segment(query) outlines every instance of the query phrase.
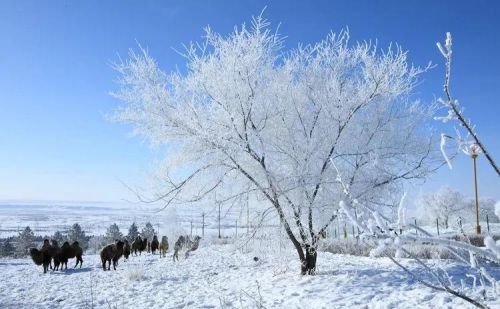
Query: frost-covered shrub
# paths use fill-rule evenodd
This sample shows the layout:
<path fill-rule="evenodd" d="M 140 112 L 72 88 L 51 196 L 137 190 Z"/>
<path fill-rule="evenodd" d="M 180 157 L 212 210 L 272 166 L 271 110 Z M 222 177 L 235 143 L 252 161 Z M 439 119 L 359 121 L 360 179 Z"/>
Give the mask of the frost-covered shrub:
<path fill-rule="evenodd" d="M 340 239 L 336 239 L 323 242 L 322 243 L 319 249 L 322 251 L 328 252 L 336 254 L 346 254 L 360 256 L 369 256 L 370 251 L 373 247 L 365 243 L 356 240 L 352 238 L 343 239 L 339 238 Z"/>
<path fill-rule="evenodd" d="M 370 252 L 374 247 L 364 242 L 358 241 L 354 238 L 348 238 L 346 239 L 340 238 L 323 242 L 320 248 L 321 251 L 329 252 L 335 254 L 345 254 L 359 256 L 370 256 Z M 422 259 L 453 259 L 453 256 L 445 249 L 436 246 L 428 245 L 418 245 L 408 244 L 403 247 L 413 256 Z M 395 256 L 396 250 L 389 248 L 388 251 Z M 400 257 L 404 258 L 408 258 L 410 255 L 402 253 Z"/>
<path fill-rule="evenodd" d="M 221 245 L 234 244 L 235 240 L 233 237 L 224 237 L 220 238 L 212 236 L 213 237 L 208 237 L 207 241 L 211 244 L 217 245 Z"/>
<path fill-rule="evenodd" d="M 478 247 L 484 247 L 485 245 L 484 241 L 485 235 L 478 235 L 475 234 L 471 235 L 467 235 L 467 239 L 464 235 L 456 235 L 451 238 L 454 240 L 466 242 L 470 241 L 471 244 Z M 489 235 L 496 241 L 500 239 L 500 235 Z"/>
<path fill-rule="evenodd" d="M 87 254 L 98 254 L 100 251 L 107 243 L 105 236 L 99 235 L 94 235 L 89 238 L 88 244 L 88 248 L 86 251 Z"/>
<path fill-rule="evenodd" d="M 127 269 L 124 273 L 124 277 L 130 281 L 142 281 L 147 279 L 148 278 L 145 274 L 145 268 L 141 265 L 136 265 L 138 266 L 134 266 L 127 268 Z"/>
<path fill-rule="evenodd" d="M 454 259 L 453 255 L 450 254 L 448 250 L 438 246 L 426 245 L 408 245 L 403 247 L 413 256 L 420 259 Z M 403 255 L 403 257 L 408 257 L 410 256 Z"/>
<path fill-rule="evenodd" d="M 6 238 L 8 239 L 2 239 L 0 242 L 0 255 L 1 257 L 5 257 L 14 256 L 16 249 L 14 245 L 13 244 L 12 239 Z"/>

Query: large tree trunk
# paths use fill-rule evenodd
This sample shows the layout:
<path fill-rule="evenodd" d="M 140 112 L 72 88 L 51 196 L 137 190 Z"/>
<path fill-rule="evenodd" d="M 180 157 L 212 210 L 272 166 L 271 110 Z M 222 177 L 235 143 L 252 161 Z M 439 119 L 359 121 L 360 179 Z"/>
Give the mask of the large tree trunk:
<path fill-rule="evenodd" d="M 304 275 L 314 275 L 316 270 L 317 251 L 316 248 L 309 246 L 311 245 L 306 245 L 305 252 L 305 257 L 301 262 L 301 274 Z"/>
<path fill-rule="evenodd" d="M 314 275 L 316 269 L 317 251 L 316 247 L 306 244 L 304 250 L 301 245 L 297 240 L 287 225 L 285 229 L 295 248 L 298 254 L 301 265 L 301 275 Z"/>

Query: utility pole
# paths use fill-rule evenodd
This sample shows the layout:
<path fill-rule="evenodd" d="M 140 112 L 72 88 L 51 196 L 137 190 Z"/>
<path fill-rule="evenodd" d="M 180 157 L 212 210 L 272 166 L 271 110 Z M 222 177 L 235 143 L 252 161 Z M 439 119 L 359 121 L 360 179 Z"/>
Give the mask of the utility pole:
<path fill-rule="evenodd" d="M 220 240 L 221 236 L 221 205 L 222 204 L 218 203 L 218 237 Z"/>
<path fill-rule="evenodd" d="M 473 160 L 474 183 L 475 193 L 475 200 L 476 220 L 476 232 L 477 234 L 481 234 L 481 228 L 479 222 L 479 207 L 478 198 L 477 177 L 477 169 L 476 160 L 480 151 L 480 147 L 478 145 L 474 144 L 475 145 L 471 145 L 470 149 L 471 153 L 471 156 Z"/>
<path fill-rule="evenodd" d="M 204 238 L 204 224 L 205 218 L 205 214 L 203 211 L 202 216 L 202 238 Z"/>
<path fill-rule="evenodd" d="M 247 225 L 247 234 L 249 234 L 249 202 L 248 193 L 247 195 L 247 221 L 246 219 L 247 223 L 246 221 Z"/>

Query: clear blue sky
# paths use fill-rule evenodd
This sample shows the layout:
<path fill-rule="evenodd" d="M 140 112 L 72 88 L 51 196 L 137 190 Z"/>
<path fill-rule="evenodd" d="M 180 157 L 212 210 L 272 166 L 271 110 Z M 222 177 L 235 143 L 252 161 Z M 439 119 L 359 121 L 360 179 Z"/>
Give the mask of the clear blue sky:
<path fill-rule="evenodd" d="M 130 138 L 130 127 L 105 121 L 104 115 L 109 113 L 120 103 L 106 93 L 117 88 L 113 81 L 116 76 L 109 63 L 118 59 L 117 55 L 126 56 L 128 48 L 136 46 L 136 41 L 147 47 L 166 71 L 184 67 L 184 59 L 171 49 L 193 40 L 200 40 L 206 25 L 223 34 L 230 32 L 234 25 L 247 21 L 267 5 L 265 16 L 275 25 L 281 23 L 280 32 L 287 37 L 288 47 L 320 40 L 331 30 L 337 31 L 348 25 L 353 40 L 378 39 L 381 47 L 392 41 L 397 42 L 410 51 L 410 61 L 423 66 L 430 60 L 439 66 L 426 74 L 424 82 L 418 89 L 418 96 L 429 101 L 442 95 L 443 61 L 435 46 L 436 40 L 443 40 L 445 31 L 451 31 L 454 37 L 454 61 L 452 86 L 455 95 L 466 108 L 466 115 L 474 120 L 481 135 L 493 154 L 500 161 L 499 119 L 500 109 L 500 56 L 500 1 L 219 1 L 32 1 L 0 0 L 0 201 L 12 199 L 114 201 L 131 196 L 119 181 L 141 186 L 147 173 L 162 156 L 161 150 L 153 149 L 141 138 Z M 424 191 L 437 189 L 441 184 L 448 184 L 468 195 L 472 195 L 471 161 L 463 157 L 456 161 L 454 170 L 442 169 L 423 187 Z M 482 158 L 479 167 L 480 194 L 500 198 L 500 180 Z"/>

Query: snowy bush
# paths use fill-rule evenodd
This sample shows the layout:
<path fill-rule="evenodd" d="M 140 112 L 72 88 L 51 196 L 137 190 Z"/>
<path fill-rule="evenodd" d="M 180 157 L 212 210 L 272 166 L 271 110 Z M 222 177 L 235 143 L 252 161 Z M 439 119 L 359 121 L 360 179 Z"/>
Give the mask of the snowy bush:
<path fill-rule="evenodd" d="M 98 254 L 104 246 L 108 244 L 108 242 L 105 236 L 99 235 L 94 235 L 89 238 L 88 247 L 88 248 L 86 252 L 88 254 Z"/>
<path fill-rule="evenodd" d="M 0 242 L 0 256 L 3 257 L 10 257 L 15 255 L 16 249 L 14 245 L 12 243 L 12 239 L 6 238 L 8 239 L 1 239 Z"/>
<path fill-rule="evenodd" d="M 318 250 L 338 254 L 346 254 L 360 256 L 369 256 L 370 251 L 373 247 L 366 243 L 360 241 L 353 238 L 349 238 L 345 239 L 340 238 L 338 239 L 328 240 L 323 242 Z"/>
<path fill-rule="evenodd" d="M 357 256 L 363 256 L 368 257 L 375 246 L 369 243 L 351 238 L 342 239 L 341 237 L 337 239 L 327 240 L 322 243 L 320 250 L 336 254 L 345 254 Z M 431 245 L 415 244 L 409 244 L 404 246 L 404 248 L 409 254 L 403 253 L 399 256 L 405 258 L 416 257 L 422 259 L 454 259 L 454 256 L 445 249 Z M 394 256 L 396 253 L 396 248 L 387 248 L 387 253 Z"/>
<path fill-rule="evenodd" d="M 210 237 L 207 237 L 206 241 L 211 244 L 217 245 L 221 245 L 234 244 L 235 242 L 235 238 L 233 237 L 224 237 L 218 238 L 218 237 L 214 235 Z"/>
<path fill-rule="evenodd" d="M 145 267 L 142 265 L 130 265 L 124 272 L 124 276 L 127 280 L 132 281 L 142 281 L 147 279 L 147 277 L 145 274 Z"/>

